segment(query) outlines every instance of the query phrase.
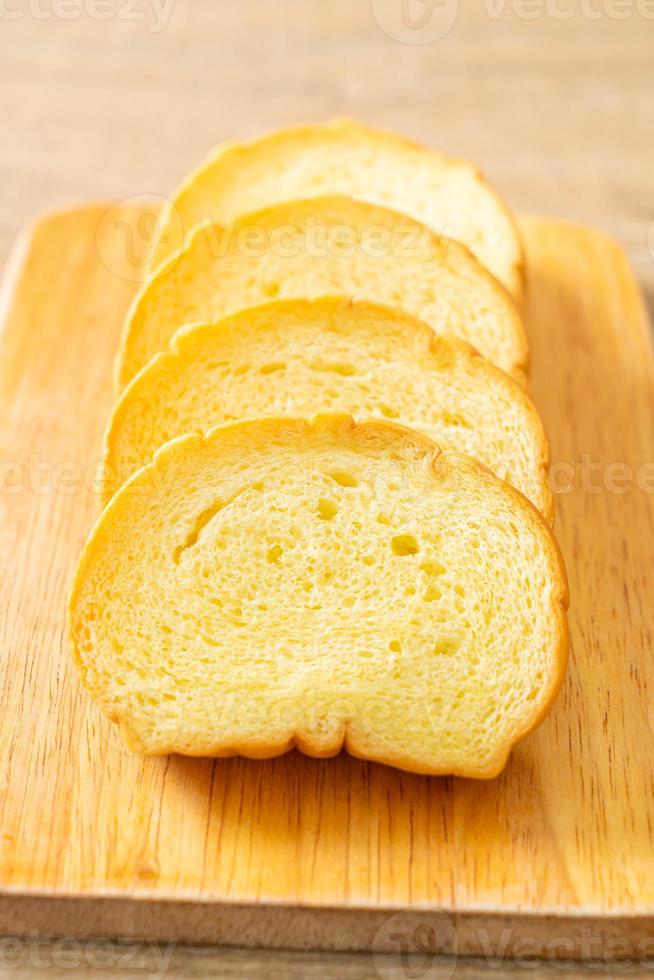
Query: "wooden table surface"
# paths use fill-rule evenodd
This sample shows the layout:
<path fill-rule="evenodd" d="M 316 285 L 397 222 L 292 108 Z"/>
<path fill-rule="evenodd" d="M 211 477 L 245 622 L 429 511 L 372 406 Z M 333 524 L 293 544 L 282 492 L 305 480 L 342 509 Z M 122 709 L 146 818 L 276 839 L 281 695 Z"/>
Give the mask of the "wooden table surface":
<path fill-rule="evenodd" d="M 654 5 L 646 0 L 561 0 L 556 5 L 549 0 L 444 0 L 421 28 L 422 0 L 413 0 L 413 28 L 402 25 L 400 0 L 97 0 L 13 0 L 0 4 L 0 264 L 4 262 L 18 229 L 40 212 L 79 202 L 166 193 L 217 142 L 285 124 L 349 114 L 475 160 L 516 209 L 554 215 L 596 225 L 617 237 L 627 249 L 652 308 L 654 298 Z M 517 976 L 526 972 L 522 966 L 437 962 L 410 966 L 394 959 L 376 963 L 368 956 L 178 949 L 166 967 L 168 977 L 369 978 Z M 75 976 L 133 976 L 133 966 L 93 967 L 83 955 L 67 965 L 57 944 L 31 944 L 13 951 L 0 950 L 0 977 Z M 526 971 L 532 978 L 598 976 L 596 968 L 543 966 Z"/>

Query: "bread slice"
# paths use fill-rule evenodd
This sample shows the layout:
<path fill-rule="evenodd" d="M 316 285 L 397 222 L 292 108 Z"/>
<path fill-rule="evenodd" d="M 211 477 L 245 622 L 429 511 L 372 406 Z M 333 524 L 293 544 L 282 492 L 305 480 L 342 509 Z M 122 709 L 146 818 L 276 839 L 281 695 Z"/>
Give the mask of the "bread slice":
<path fill-rule="evenodd" d="M 312 756 L 332 756 L 344 746 L 354 755 L 423 773 L 492 777 L 502 769 L 511 746 L 543 719 L 561 682 L 566 658 L 566 577 L 557 546 L 541 514 L 523 497 L 468 456 L 442 453 L 424 436 L 386 421 L 353 422 L 348 416 L 329 415 L 312 423 L 282 418 L 234 423 L 171 441 L 119 491 L 102 514 L 83 552 L 73 585 L 69 613 L 74 655 L 87 688 L 104 712 L 120 726 L 129 748 L 145 754 L 270 757 L 296 746 Z"/>
<path fill-rule="evenodd" d="M 484 356 L 524 383 L 528 351 L 524 328 L 517 309 L 505 290 L 484 270 L 464 247 L 433 234 L 424 226 L 398 213 L 343 197 L 330 197 L 287 203 L 246 216 L 231 226 L 197 230 L 187 249 L 141 289 L 127 317 L 117 364 L 117 385 L 122 389 L 158 350 L 165 350 L 173 333 L 186 323 L 214 321 L 239 309 L 275 298 L 311 298 L 329 293 L 374 300 L 403 308 L 426 321 L 437 334 L 460 337 L 479 349 Z"/>
<path fill-rule="evenodd" d="M 549 456 L 547 441 L 538 414 L 520 386 L 462 341 L 436 336 L 428 326 L 397 309 L 338 298 L 323 298 L 315 300 L 285 300 L 247 309 L 214 324 L 185 327 L 173 336 L 169 352 L 157 354 L 124 391 L 106 432 L 102 496 L 104 504 L 130 475 L 151 459 L 156 449 L 173 437 L 195 431 L 205 432 L 219 423 L 235 419 L 283 414 L 309 417 L 325 411 L 345 411 L 358 417 L 391 418 L 427 434 L 443 448 L 467 452 L 523 492 L 551 522 L 553 502 L 547 475 Z"/>
<path fill-rule="evenodd" d="M 324 125 L 305 126 L 273 132 L 244 143 L 224 144 L 182 184 L 162 217 L 161 234 L 152 258 L 153 270 L 183 245 L 184 236 L 200 223 L 212 222 L 224 224 L 235 217 L 286 200 L 324 194 L 343 194 L 403 212 L 423 222 L 438 233 L 463 242 L 489 271 L 520 301 L 524 286 L 522 248 L 511 213 L 475 168 L 465 160 L 451 158 L 392 134 L 372 129 L 350 120 L 339 119 Z"/>

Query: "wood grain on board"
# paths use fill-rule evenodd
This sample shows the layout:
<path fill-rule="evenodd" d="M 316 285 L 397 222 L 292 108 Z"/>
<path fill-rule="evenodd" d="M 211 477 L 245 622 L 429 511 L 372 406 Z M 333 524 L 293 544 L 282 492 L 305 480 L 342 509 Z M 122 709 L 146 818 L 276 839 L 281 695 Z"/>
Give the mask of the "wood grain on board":
<path fill-rule="evenodd" d="M 143 211 L 87 207 L 44 219 L 22 240 L 5 277 L 0 394 L 2 572 L 0 578 L 2 685 L 0 691 L 0 925 L 9 932 L 39 928 L 67 934 L 174 935 L 181 939 L 353 948 L 384 945 L 388 917 L 402 909 L 409 923 L 440 907 L 455 927 L 460 952 L 477 952 L 509 929 L 510 939 L 572 937 L 578 951 L 582 929 L 639 943 L 654 935 L 654 548 L 654 365 L 643 304 L 626 258 L 618 246 L 598 232 L 541 218 L 522 221 L 528 255 L 533 393 L 551 439 L 558 512 L 556 529 L 570 573 L 572 653 L 567 682 L 550 718 L 516 750 L 502 777 L 490 782 L 423 778 L 346 757 L 321 762 L 292 753 L 274 761 L 164 759 L 140 760 L 124 752 L 117 734 L 85 696 L 70 658 L 65 631 L 65 599 L 73 567 L 96 510 L 93 482 L 102 431 L 112 400 L 112 363 L 124 313 L 136 288 Z"/>

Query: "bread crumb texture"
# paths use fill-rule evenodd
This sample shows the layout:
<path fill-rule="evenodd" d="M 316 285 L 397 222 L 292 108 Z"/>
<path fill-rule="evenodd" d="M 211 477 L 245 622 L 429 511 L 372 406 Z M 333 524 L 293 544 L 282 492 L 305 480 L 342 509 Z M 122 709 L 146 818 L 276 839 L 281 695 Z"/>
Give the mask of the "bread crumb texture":
<path fill-rule="evenodd" d="M 103 500 L 105 504 L 125 480 L 153 457 L 155 450 L 172 438 L 195 431 L 204 432 L 218 424 L 237 419 L 281 415 L 311 417 L 323 411 L 343 411 L 355 416 L 394 420 L 425 433 L 443 449 L 453 449 L 473 456 L 525 494 L 550 522 L 553 514 L 553 500 L 547 474 L 550 450 L 535 407 L 516 383 L 461 341 L 436 336 L 428 326 L 399 310 L 374 304 L 326 297 L 316 300 L 283 300 L 247 309 L 214 324 L 189 327 L 174 335 L 168 354 L 155 356 L 123 393 L 105 436 Z"/>
<path fill-rule="evenodd" d="M 70 600 L 69 618 L 74 652 L 86 686 L 105 713 L 120 725 L 128 745 L 139 753 L 269 757 L 295 746 L 314 756 L 331 756 L 344 746 L 351 754 L 423 773 L 492 777 L 502 769 L 511 746 L 543 719 L 561 682 L 567 651 L 567 586 L 558 548 L 544 520 L 524 498 L 467 456 L 440 452 L 429 438 L 382 420 L 357 423 L 345 415 L 327 415 L 310 422 L 281 418 L 226 424 L 205 436 L 186 436 L 170 442 L 120 490 L 100 517 L 81 557 Z"/>

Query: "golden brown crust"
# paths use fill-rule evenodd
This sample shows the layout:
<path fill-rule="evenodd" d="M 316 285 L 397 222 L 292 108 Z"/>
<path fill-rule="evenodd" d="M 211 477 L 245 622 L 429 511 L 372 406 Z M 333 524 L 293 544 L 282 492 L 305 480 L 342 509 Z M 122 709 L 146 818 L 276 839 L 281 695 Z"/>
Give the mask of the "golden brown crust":
<path fill-rule="evenodd" d="M 212 173 L 220 165 L 228 167 L 232 159 L 236 162 L 245 155 L 255 152 L 264 157 L 273 157 L 276 148 L 294 141 L 300 144 L 310 144 L 318 138 L 326 139 L 344 136 L 353 140 L 365 139 L 384 144 L 392 149 L 402 147 L 409 153 L 433 160 L 441 167 L 467 170 L 476 182 L 494 202 L 512 233 L 515 256 L 512 261 L 509 279 L 505 284 L 521 309 L 524 301 L 525 274 L 524 269 L 524 252 L 516 223 L 508 207 L 501 198 L 491 187 L 479 169 L 463 158 L 449 157 L 441 152 L 425 146 L 403 136 L 364 125 L 354 120 L 342 117 L 323 124 L 310 124 L 269 131 L 242 142 L 230 142 L 219 145 L 207 159 L 189 174 L 172 196 L 170 212 L 181 206 L 189 192 Z M 156 272 L 171 250 L 160 247 L 154 253 L 151 265 L 152 272 Z M 160 236 L 171 235 L 170 221 L 162 221 Z M 183 242 L 179 240 L 172 250 L 182 247 Z"/>
<path fill-rule="evenodd" d="M 197 324 L 181 328 L 171 339 L 167 350 L 156 355 L 127 385 L 115 406 L 105 432 L 103 444 L 103 463 L 100 493 L 101 506 L 106 504 L 120 484 L 116 473 L 116 448 L 123 418 L 140 387 L 147 385 L 150 378 L 155 378 L 162 365 L 182 355 L 185 340 L 196 332 L 209 328 L 213 331 L 225 331 L 257 312 L 274 314 L 277 310 L 280 315 L 289 310 L 324 310 L 327 315 L 338 316 L 340 310 L 360 310 L 362 315 L 402 322 L 403 329 L 410 330 L 424 341 L 425 355 L 433 358 L 436 364 L 445 368 L 456 362 L 464 362 L 468 371 L 478 374 L 483 384 L 490 382 L 503 388 L 509 400 L 519 403 L 536 452 L 540 470 L 538 504 L 548 522 L 552 525 L 554 514 L 554 502 L 548 478 L 549 446 L 540 418 L 533 404 L 521 386 L 503 371 L 488 361 L 471 345 L 461 339 L 437 335 L 426 323 L 403 311 L 370 301 L 332 296 L 325 296 L 312 300 L 278 300 L 232 314 L 213 324 Z"/>
<path fill-rule="evenodd" d="M 246 436 L 249 447 L 258 443 L 264 446 L 293 434 L 300 445 L 309 440 L 321 440 L 367 445 L 376 442 L 419 453 L 431 459 L 431 471 L 436 480 L 459 479 L 472 476 L 475 480 L 498 485 L 499 481 L 472 458 L 454 453 L 444 453 L 428 438 L 397 424 L 383 420 L 355 422 L 349 415 L 320 415 L 311 422 L 281 417 L 237 422 L 215 428 L 205 435 L 183 436 L 167 444 L 157 452 L 152 462 L 143 467 L 113 499 L 98 520 L 82 552 L 69 599 L 69 624 L 73 655 L 86 683 L 84 660 L 76 644 L 76 606 L 86 574 L 87 564 L 92 563 L 98 540 L 111 531 L 110 525 L 130 499 L 129 486 L 137 481 L 146 483 L 171 456 L 182 457 L 203 442 L 209 445 Z M 283 753 L 295 745 L 307 753 L 325 757 L 335 754 L 345 747 L 351 754 L 367 759 L 430 775 L 455 775 L 489 779 L 501 771 L 513 746 L 537 726 L 550 709 L 563 680 L 568 656 L 568 633 L 565 613 L 569 600 L 568 582 L 560 550 L 543 517 L 519 492 L 503 483 L 504 492 L 512 497 L 515 507 L 527 518 L 547 549 L 551 574 L 557 586 L 553 612 L 556 618 L 556 670 L 551 674 L 546 698 L 537 713 L 526 721 L 521 729 L 513 733 L 507 744 L 499 746 L 491 762 L 481 767 L 473 765 L 444 770 L 434 769 L 399 753 L 381 752 L 356 734 L 347 723 L 332 741 L 325 744 L 310 738 L 305 732 L 297 731 L 280 742 L 247 744 L 219 744 L 201 747 L 174 743 L 161 748 L 156 754 L 179 753 L 183 754 L 222 757 L 238 754 L 253 758 L 269 758 Z M 111 719 L 118 721 L 129 745 L 136 751 L 144 750 L 127 719 L 119 714 Z M 102 692 L 89 687 L 91 695 L 103 706 Z"/>

